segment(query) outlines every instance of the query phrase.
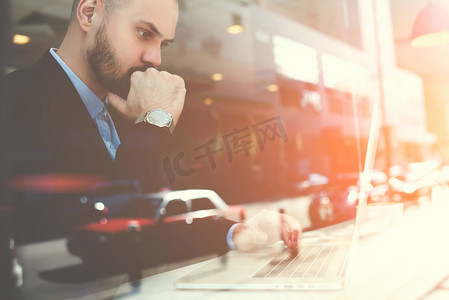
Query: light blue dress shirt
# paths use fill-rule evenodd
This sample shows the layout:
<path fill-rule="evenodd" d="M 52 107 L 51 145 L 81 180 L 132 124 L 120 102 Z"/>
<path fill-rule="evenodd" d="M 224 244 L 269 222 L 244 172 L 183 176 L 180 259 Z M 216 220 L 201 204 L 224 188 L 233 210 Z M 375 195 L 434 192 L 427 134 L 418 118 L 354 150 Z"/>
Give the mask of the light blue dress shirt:
<path fill-rule="evenodd" d="M 53 48 L 49 50 L 51 54 L 60 65 L 66 73 L 80 96 L 89 113 L 97 126 L 101 136 L 110 155 L 113 160 L 115 159 L 116 151 L 120 143 L 120 141 L 116 129 L 110 116 L 107 111 L 108 99 L 106 98 L 104 102 L 91 90 L 87 86 L 64 62 L 56 53 L 57 49 Z M 233 233 L 235 228 L 239 223 L 232 226 L 228 232 L 226 239 L 229 249 L 235 249 L 235 246 L 232 240 Z"/>
<path fill-rule="evenodd" d="M 107 149 L 113 161 L 114 160 L 118 146 L 120 145 L 120 140 L 113 122 L 107 110 L 108 100 L 107 98 L 103 101 L 74 73 L 56 53 L 57 49 L 53 48 L 49 50 L 51 54 L 67 74 L 82 100 L 90 115 L 94 121 L 97 127 Z"/>

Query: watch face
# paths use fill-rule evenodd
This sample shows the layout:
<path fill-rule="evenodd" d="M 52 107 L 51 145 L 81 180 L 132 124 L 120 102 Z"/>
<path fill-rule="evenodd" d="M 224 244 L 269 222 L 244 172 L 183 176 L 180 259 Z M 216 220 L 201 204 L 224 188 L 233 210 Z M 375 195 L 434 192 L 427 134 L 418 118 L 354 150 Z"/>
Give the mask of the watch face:
<path fill-rule="evenodd" d="M 172 119 L 171 115 L 167 112 L 163 110 L 155 110 L 150 112 L 149 112 L 146 117 L 146 121 L 151 124 L 153 124 L 162 127 L 167 127 L 171 124 Z"/>

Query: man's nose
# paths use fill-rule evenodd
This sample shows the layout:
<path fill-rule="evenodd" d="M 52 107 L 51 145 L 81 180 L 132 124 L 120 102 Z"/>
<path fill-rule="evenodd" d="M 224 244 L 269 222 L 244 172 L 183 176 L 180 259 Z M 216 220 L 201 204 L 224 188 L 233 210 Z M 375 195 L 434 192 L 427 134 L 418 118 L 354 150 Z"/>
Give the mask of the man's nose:
<path fill-rule="evenodd" d="M 142 61 L 146 64 L 150 64 L 152 67 L 157 68 L 162 62 L 161 55 L 161 51 L 160 47 L 154 46 L 150 47 L 148 47 L 145 51 L 142 56 Z"/>

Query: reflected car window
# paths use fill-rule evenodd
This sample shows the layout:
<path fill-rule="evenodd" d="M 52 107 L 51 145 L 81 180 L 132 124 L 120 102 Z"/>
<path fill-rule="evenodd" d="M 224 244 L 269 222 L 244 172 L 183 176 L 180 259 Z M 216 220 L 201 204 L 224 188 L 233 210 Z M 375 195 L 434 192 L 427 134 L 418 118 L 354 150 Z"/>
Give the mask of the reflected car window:
<path fill-rule="evenodd" d="M 166 212 L 165 216 L 170 216 L 187 213 L 188 211 L 187 207 L 186 202 L 185 202 L 181 200 L 173 200 L 169 202 L 166 207 Z"/>
<path fill-rule="evenodd" d="M 210 199 L 206 198 L 199 198 L 197 199 L 192 199 L 191 202 L 191 211 L 203 210 L 210 209 L 215 209 L 216 207 L 211 201 Z"/>
<path fill-rule="evenodd" d="M 138 198 L 139 199 L 134 199 L 128 202 L 123 208 L 115 217 L 122 218 L 155 218 L 158 210 L 162 201 L 161 199 Z"/>

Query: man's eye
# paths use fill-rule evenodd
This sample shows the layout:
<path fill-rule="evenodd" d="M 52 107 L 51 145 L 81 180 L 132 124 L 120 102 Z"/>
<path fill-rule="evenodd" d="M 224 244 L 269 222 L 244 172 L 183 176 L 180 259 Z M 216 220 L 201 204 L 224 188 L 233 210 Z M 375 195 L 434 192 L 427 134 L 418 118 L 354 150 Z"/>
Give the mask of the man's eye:
<path fill-rule="evenodd" d="M 145 38 L 151 37 L 151 33 L 147 31 L 141 30 L 137 30 L 140 35 Z"/>

